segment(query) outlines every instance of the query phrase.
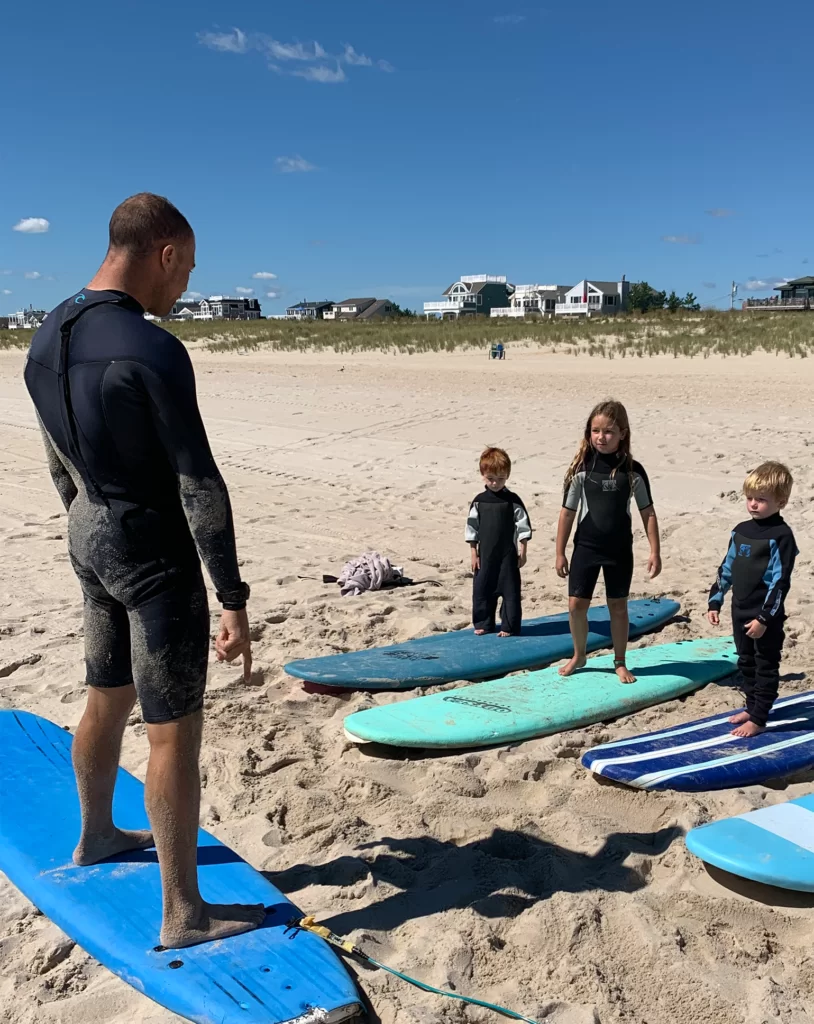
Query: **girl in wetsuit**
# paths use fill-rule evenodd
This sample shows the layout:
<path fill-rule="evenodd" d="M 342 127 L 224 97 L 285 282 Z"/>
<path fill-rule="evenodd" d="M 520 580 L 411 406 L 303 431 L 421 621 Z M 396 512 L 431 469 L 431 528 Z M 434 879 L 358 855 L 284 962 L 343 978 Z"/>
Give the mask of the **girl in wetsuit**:
<path fill-rule="evenodd" d="M 648 479 L 643 467 L 631 456 L 631 435 L 627 412 L 621 403 L 610 400 L 597 404 L 588 418 L 580 447 L 565 476 L 563 506 L 560 513 L 556 544 L 556 571 L 560 577 L 569 579 L 569 616 L 575 655 L 559 671 L 566 677 L 585 665 L 588 628 L 588 612 L 600 571 L 604 578 L 614 652 L 614 667 L 621 683 L 634 683 L 635 678 L 626 667 L 625 658 L 629 627 L 627 603 L 633 572 L 633 546 L 631 504 L 635 498 L 650 545 L 647 570 L 651 580 L 661 572 L 659 531 Z M 575 519 L 578 523 L 570 566 L 566 553 L 566 547 Z"/>

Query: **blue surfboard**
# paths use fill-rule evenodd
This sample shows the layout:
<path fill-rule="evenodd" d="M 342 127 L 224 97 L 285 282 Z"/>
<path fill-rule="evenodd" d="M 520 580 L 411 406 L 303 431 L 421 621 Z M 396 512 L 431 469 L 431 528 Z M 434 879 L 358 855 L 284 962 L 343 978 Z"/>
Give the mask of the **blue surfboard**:
<path fill-rule="evenodd" d="M 682 725 L 597 746 L 583 755 L 582 764 L 592 772 L 636 788 L 699 791 L 749 786 L 784 777 L 814 766 L 814 691 L 784 697 L 776 702 L 770 714 L 766 731 L 755 737 L 744 738 L 732 736 L 733 725 L 728 720 L 738 709 Z"/>
<path fill-rule="evenodd" d="M 703 861 L 745 878 L 779 887 L 814 893 L 814 793 L 797 799 L 700 826 L 691 830 L 686 837 L 687 848 Z"/>
<path fill-rule="evenodd" d="M 293 661 L 285 666 L 285 671 L 295 677 L 325 687 L 399 690 L 460 680 L 478 680 L 545 665 L 570 655 L 573 651 L 567 612 L 524 621 L 521 636 L 500 638 L 494 633 L 479 637 L 470 629 L 432 635 L 394 645 L 335 655 Z M 667 623 L 681 607 L 674 600 L 631 600 L 629 608 L 631 638 Z M 588 651 L 611 646 L 609 612 L 605 605 L 590 609 Z"/>
<path fill-rule="evenodd" d="M 198 837 L 198 863 L 202 895 L 209 901 L 263 903 L 267 908 L 266 920 L 257 931 L 176 951 L 160 947 L 161 897 L 159 870 L 155 850 L 131 852 L 90 867 L 75 867 L 70 858 L 79 833 L 79 808 L 71 761 L 71 736 L 52 722 L 26 712 L 2 711 L 0 723 L 0 868 L 28 899 L 92 956 L 141 992 L 177 1014 L 199 1024 L 318 1024 L 351 1020 L 361 1012 L 358 993 L 344 966 L 323 940 L 307 932 L 285 931 L 290 921 L 301 919 L 301 912 L 274 886 L 216 838 L 201 830 Z M 122 769 L 118 774 L 114 811 L 123 827 L 148 828 L 141 783 Z"/>

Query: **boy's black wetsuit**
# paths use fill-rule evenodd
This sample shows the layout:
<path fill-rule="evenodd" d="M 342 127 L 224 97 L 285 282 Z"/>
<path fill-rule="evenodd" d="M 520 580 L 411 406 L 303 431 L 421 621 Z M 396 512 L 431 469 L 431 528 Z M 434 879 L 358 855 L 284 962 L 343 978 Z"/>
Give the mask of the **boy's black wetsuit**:
<path fill-rule="evenodd" d="M 514 635 L 520 634 L 522 622 L 521 581 L 518 559 L 518 543 L 529 540 L 532 534 L 531 525 L 523 501 L 515 494 L 505 488 L 497 493 L 486 490 L 476 497 L 471 504 L 466 524 L 466 541 L 478 545 L 480 565 L 474 576 L 473 591 L 473 624 L 476 629 L 494 630 L 498 597 L 502 597 L 501 618 L 501 630 Z"/>
<path fill-rule="evenodd" d="M 240 580 L 228 493 L 212 456 L 198 409 L 192 364 L 184 347 L 173 335 L 144 320 L 142 306 L 124 293 L 85 290 L 54 309 L 33 338 L 24 376 L 41 424 L 51 474 L 69 517 L 69 554 L 85 597 L 85 641 L 88 684 L 99 688 L 135 684 L 146 723 L 167 722 L 199 710 L 203 703 L 210 632 L 206 591 L 200 569 L 199 551 L 225 608 L 244 608 L 248 589 Z"/>
<path fill-rule="evenodd" d="M 626 598 L 629 594 L 633 572 L 633 539 L 631 513 L 631 502 L 634 498 L 640 511 L 653 505 L 648 477 L 640 463 L 634 460 L 629 473 L 623 465 L 624 456 L 619 453 L 604 454 L 592 450 L 574 475 L 563 496 L 563 507 L 578 514 L 577 526 L 569 572 L 569 597 L 592 599 L 600 571 L 604 574 L 606 597 L 612 599 Z"/>
<path fill-rule="evenodd" d="M 729 548 L 710 592 L 708 603 L 710 610 L 720 611 L 727 591 L 732 587 L 732 614 L 734 641 L 739 655 L 738 664 L 742 676 L 747 709 L 752 723 L 765 728 L 769 712 L 778 694 L 781 653 L 785 637 L 783 625 L 786 617 L 783 603 L 790 586 L 797 550 L 793 532 L 778 513 L 761 520 L 752 519 L 739 524 L 732 532 Z M 766 626 L 766 632 L 758 640 L 746 636 L 746 627 L 755 618 Z"/>

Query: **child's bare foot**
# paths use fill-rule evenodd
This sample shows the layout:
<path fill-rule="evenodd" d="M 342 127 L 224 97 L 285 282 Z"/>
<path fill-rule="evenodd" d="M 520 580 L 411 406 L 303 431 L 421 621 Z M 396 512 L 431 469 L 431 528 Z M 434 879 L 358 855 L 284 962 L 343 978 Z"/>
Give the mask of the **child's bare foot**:
<path fill-rule="evenodd" d="M 501 630 L 498 634 L 499 637 L 503 638 L 511 636 L 512 634 L 506 631 Z"/>
<path fill-rule="evenodd" d="M 475 629 L 474 632 L 476 636 L 480 636 L 485 635 L 487 631 L 484 629 Z"/>
<path fill-rule="evenodd" d="M 580 669 L 584 668 L 587 662 L 587 658 L 583 656 L 574 655 L 568 662 L 559 669 L 559 676 L 568 677 Z"/>
<path fill-rule="evenodd" d="M 758 735 L 765 731 L 765 727 L 758 726 L 750 720 L 745 722 L 737 728 L 733 730 L 731 734 L 735 736 L 744 738 L 753 737 Z"/>
<path fill-rule="evenodd" d="M 748 711 L 743 711 L 735 714 L 728 719 L 729 722 L 733 724 L 738 725 L 742 724 L 750 720 L 750 716 Z"/>
<path fill-rule="evenodd" d="M 614 668 L 620 682 L 624 684 L 636 683 L 636 677 L 632 674 L 623 661 L 614 663 Z"/>

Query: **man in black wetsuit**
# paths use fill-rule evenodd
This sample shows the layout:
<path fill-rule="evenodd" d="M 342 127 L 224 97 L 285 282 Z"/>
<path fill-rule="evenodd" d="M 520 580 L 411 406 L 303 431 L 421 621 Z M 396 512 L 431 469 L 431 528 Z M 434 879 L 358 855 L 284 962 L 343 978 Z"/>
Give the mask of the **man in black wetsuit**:
<path fill-rule="evenodd" d="M 145 311 L 164 316 L 186 289 L 195 258 L 195 238 L 189 223 L 167 199 L 144 193 L 124 201 L 112 214 L 108 255 L 91 283 L 52 311 L 32 341 L 24 377 L 40 421 L 51 476 L 68 513 L 70 560 L 83 590 L 88 701 L 72 747 L 82 816 L 82 831 L 73 859 L 82 866 L 132 849 L 155 845 L 161 869 L 164 903 L 161 944 L 180 947 L 249 930 L 263 921 L 262 906 L 205 904 L 198 889 L 196 851 L 200 796 L 199 758 L 209 641 L 209 611 L 200 562 L 202 558 L 224 610 L 215 650 L 220 661 L 242 657 L 246 679 L 252 667 L 246 603 L 250 588 L 240 579 L 229 496 L 214 461 L 198 409 L 192 364 L 182 343 L 143 317 Z M 151 746 L 144 798 L 153 833 L 122 830 L 112 822 L 112 801 L 123 731 L 137 697 Z"/>

